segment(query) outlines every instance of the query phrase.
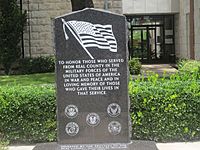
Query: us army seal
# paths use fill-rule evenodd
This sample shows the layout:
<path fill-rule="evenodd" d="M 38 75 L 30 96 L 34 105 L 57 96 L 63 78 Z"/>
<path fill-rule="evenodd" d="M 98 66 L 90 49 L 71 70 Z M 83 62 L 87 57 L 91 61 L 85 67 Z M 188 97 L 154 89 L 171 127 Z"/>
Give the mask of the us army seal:
<path fill-rule="evenodd" d="M 110 104 L 107 108 L 107 112 L 109 116 L 114 117 L 118 117 L 120 115 L 121 111 L 121 110 L 120 106 L 116 103 L 114 103 Z"/>
<path fill-rule="evenodd" d="M 71 122 L 66 125 L 66 129 L 65 129 L 67 134 L 70 136 L 74 136 L 79 132 L 79 128 L 78 124 L 74 122 Z"/>
<path fill-rule="evenodd" d="M 109 123 L 108 128 L 109 133 L 113 135 L 118 135 L 121 131 L 121 124 L 120 123 L 116 121 L 113 121 Z"/>
<path fill-rule="evenodd" d="M 77 106 L 73 105 L 68 105 L 65 109 L 65 115 L 69 118 L 75 118 L 78 114 L 78 110 Z"/>
<path fill-rule="evenodd" d="M 93 127 L 97 126 L 100 122 L 100 118 L 98 114 L 94 113 L 91 113 L 87 115 L 86 120 L 86 121 L 88 125 Z"/>

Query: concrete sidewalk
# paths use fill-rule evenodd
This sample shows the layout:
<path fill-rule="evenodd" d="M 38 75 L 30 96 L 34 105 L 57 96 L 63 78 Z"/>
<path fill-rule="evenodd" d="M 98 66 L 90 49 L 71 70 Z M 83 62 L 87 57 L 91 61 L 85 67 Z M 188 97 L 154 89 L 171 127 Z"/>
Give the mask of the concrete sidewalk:
<path fill-rule="evenodd" d="M 188 143 L 157 143 L 157 146 L 159 150 L 200 150 L 200 142 L 192 142 Z"/>
<path fill-rule="evenodd" d="M 159 74 L 161 76 L 164 74 L 162 73 L 167 73 L 165 74 L 169 75 L 173 74 L 177 72 L 177 68 L 176 70 L 173 66 L 175 65 L 167 64 L 153 64 L 149 65 L 142 65 L 141 73 L 145 74 L 144 75 L 148 74 L 146 73 L 150 71 L 151 72 L 153 72 Z"/>
<path fill-rule="evenodd" d="M 158 143 L 156 144 L 159 150 L 200 150 L 200 142 L 190 142 L 186 143 Z M 31 150 L 35 147 L 33 146 L 9 146 L 9 150 Z"/>
<path fill-rule="evenodd" d="M 164 76 L 169 76 L 178 72 L 178 70 L 174 67 L 172 67 L 176 65 L 170 64 L 153 64 L 149 65 L 142 65 L 140 76 L 142 74 L 146 78 L 149 72 L 153 72 L 157 74 L 161 77 L 162 77 L 164 73 L 166 75 Z M 138 77 L 138 75 L 133 75 L 133 79 L 139 78 Z"/>
<path fill-rule="evenodd" d="M 31 150 L 36 146 L 34 145 L 30 146 L 9 146 L 9 150 Z"/>

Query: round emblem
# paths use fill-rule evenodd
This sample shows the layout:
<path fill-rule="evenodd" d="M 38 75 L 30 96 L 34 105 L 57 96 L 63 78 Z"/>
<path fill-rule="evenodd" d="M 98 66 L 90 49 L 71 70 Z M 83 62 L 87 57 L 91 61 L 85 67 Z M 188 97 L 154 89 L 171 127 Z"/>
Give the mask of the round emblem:
<path fill-rule="evenodd" d="M 108 128 L 109 133 L 113 135 L 118 135 L 121 131 L 121 124 L 120 123 L 116 121 L 113 121 L 109 123 Z"/>
<path fill-rule="evenodd" d="M 108 112 L 109 116 L 114 117 L 116 117 L 120 115 L 121 111 L 121 110 L 120 106 L 116 103 L 114 103 L 110 104 L 107 108 L 107 114 Z"/>
<path fill-rule="evenodd" d="M 97 126 L 100 122 L 100 118 L 98 114 L 94 113 L 91 113 L 87 115 L 86 120 L 86 121 L 89 126 L 93 126 L 93 127 Z"/>
<path fill-rule="evenodd" d="M 78 108 L 74 105 L 68 105 L 65 109 L 65 115 L 70 118 L 75 118 L 78 114 Z"/>
<path fill-rule="evenodd" d="M 79 132 L 79 128 L 78 124 L 74 122 L 71 122 L 66 125 L 66 129 L 65 129 L 67 134 L 70 136 L 74 136 Z"/>

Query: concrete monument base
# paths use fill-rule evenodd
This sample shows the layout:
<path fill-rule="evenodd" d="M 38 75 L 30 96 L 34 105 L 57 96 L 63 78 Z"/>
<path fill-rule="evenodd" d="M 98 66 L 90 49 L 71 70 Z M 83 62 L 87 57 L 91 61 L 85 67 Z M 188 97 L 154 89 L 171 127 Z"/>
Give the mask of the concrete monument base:
<path fill-rule="evenodd" d="M 133 141 L 129 144 L 100 144 L 82 145 L 59 145 L 56 143 L 49 143 L 37 144 L 35 148 L 32 150 L 158 150 L 157 146 L 156 148 L 156 143 L 151 141 Z"/>

